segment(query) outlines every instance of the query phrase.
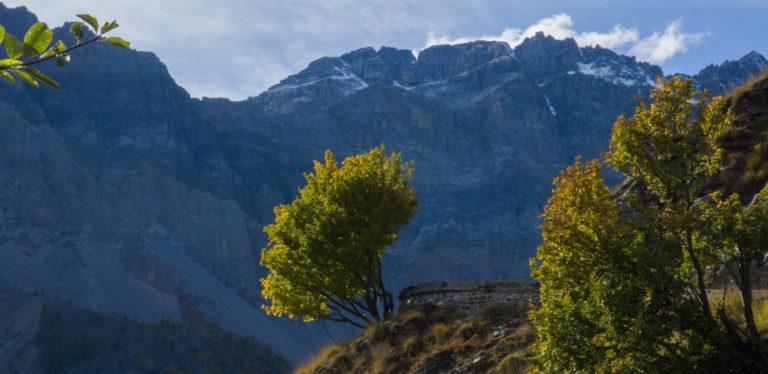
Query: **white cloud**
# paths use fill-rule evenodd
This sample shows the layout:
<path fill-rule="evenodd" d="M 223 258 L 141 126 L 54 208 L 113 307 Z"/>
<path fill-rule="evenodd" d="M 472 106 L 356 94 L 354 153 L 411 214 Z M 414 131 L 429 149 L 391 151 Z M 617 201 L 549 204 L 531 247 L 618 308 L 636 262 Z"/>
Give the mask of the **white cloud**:
<path fill-rule="evenodd" d="M 637 42 L 628 52 L 639 59 L 653 63 L 663 63 L 677 54 L 686 52 L 690 45 L 701 43 L 707 34 L 700 33 L 690 34 L 681 32 L 682 26 L 681 21 L 678 20 L 668 25 L 663 33 L 655 32 L 650 36 Z"/>
<path fill-rule="evenodd" d="M 592 31 L 580 33 L 575 39 L 579 45 L 590 46 L 599 45 L 605 48 L 617 48 L 628 44 L 637 42 L 639 39 L 639 32 L 635 29 L 627 29 L 620 25 L 615 25 L 609 33 L 601 33 Z"/>
<path fill-rule="evenodd" d="M 663 63 L 678 54 L 686 51 L 690 45 L 697 44 L 705 39 L 706 34 L 699 33 L 691 34 L 682 32 L 682 24 L 680 20 L 670 23 L 663 33 L 657 32 L 641 40 L 640 33 L 635 29 L 616 24 L 609 32 L 588 31 L 580 32 L 575 29 L 573 21 L 570 15 L 563 13 L 559 13 L 550 17 L 544 18 L 524 29 L 514 28 L 506 28 L 498 35 L 487 35 L 476 37 L 464 37 L 452 38 L 444 35 L 439 37 L 433 32 L 428 33 L 427 40 L 424 48 L 434 45 L 445 44 L 459 44 L 476 40 L 499 41 L 505 42 L 513 47 L 523 42 L 524 39 L 533 36 L 539 31 L 558 39 L 573 38 L 581 46 L 590 46 L 599 45 L 605 48 L 616 49 L 629 46 L 628 54 L 635 56 L 639 59 L 658 64 Z"/>
<path fill-rule="evenodd" d="M 478 37 L 466 37 L 452 38 L 445 36 L 437 36 L 433 33 L 429 33 L 426 44 L 424 48 L 434 45 L 443 44 L 458 44 L 476 40 L 503 41 L 513 47 L 521 43 L 526 38 L 533 36 L 539 31 L 558 39 L 574 38 L 580 46 L 598 45 L 607 48 L 617 48 L 639 40 L 639 32 L 634 29 L 628 29 L 620 25 L 615 25 L 611 31 L 604 33 L 594 31 L 578 32 L 574 29 L 574 24 L 570 15 L 563 13 L 559 13 L 549 17 L 544 18 L 524 29 L 514 28 L 505 28 L 500 35 L 486 35 Z"/>

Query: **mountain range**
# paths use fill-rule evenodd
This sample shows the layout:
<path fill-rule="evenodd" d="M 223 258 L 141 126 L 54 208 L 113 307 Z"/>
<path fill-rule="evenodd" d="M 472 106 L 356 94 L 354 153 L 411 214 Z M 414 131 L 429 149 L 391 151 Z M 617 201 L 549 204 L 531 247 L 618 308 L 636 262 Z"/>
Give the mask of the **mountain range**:
<path fill-rule="evenodd" d="M 292 200 L 313 162 L 329 148 L 338 156 L 348 156 L 382 144 L 416 162 L 414 183 L 421 209 L 388 252 L 385 263 L 388 286 L 394 291 L 411 283 L 447 280 L 528 279 L 528 261 L 539 241 L 538 216 L 551 191 L 551 180 L 578 155 L 592 159 L 606 150 L 611 126 L 619 114 L 631 114 L 637 97 L 646 98 L 662 68 L 598 47 L 581 47 L 572 39 L 558 40 L 540 33 L 513 48 L 502 42 L 479 41 L 465 44 L 433 46 L 415 56 L 410 50 L 361 48 L 338 57 L 321 58 L 262 93 L 243 101 L 189 97 L 154 54 L 99 45 L 77 51 L 66 69 L 48 65 L 43 69 L 63 85 L 59 91 L 4 84 L 0 94 L 0 291 L 7 295 L 35 292 L 97 312 L 122 314 L 151 323 L 166 317 L 189 323 L 214 323 L 231 332 L 254 337 L 296 363 L 329 339 L 322 326 L 268 317 L 261 311 L 259 251 L 267 242 L 261 228 L 273 220 L 272 207 Z M 740 59 L 708 66 L 692 77 L 699 86 L 720 94 L 768 67 L 765 57 L 752 51 Z M 17 36 L 37 18 L 24 8 L 9 9 L 0 3 L 0 23 Z M 9 346 L 0 344 L 0 358 Z M 60 28 L 57 37 L 68 38 Z"/>

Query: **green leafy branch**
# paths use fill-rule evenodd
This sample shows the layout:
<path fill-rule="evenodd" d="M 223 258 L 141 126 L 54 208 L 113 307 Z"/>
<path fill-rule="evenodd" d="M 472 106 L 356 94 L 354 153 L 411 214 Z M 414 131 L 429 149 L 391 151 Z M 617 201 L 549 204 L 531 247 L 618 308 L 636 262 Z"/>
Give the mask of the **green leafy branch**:
<path fill-rule="evenodd" d="M 72 22 L 69 31 L 77 41 L 73 46 L 67 46 L 61 39 L 52 44 L 54 33 L 45 22 L 38 22 L 30 26 L 26 32 L 23 41 L 10 33 L 7 33 L 4 27 L 0 24 L 0 44 L 4 45 L 8 58 L 0 60 L 0 76 L 12 83 L 16 82 L 15 76 L 35 87 L 40 87 L 40 82 L 57 89 L 61 86 L 53 79 L 33 66 L 55 58 L 57 64 L 62 67 L 68 64 L 70 60 L 69 56 L 72 51 L 95 42 L 102 42 L 123 48 L 129 48 L 130 42 L 118 37 L 104 37 L 105 34 L 117 28 L 119 24 L 115 21 L 105 23 L 100 27 L 97 19 L 89 14 L 77 14 L 82 21 Z M 83 41 L 88 26 L 92 29 L 95 36 Z"/>

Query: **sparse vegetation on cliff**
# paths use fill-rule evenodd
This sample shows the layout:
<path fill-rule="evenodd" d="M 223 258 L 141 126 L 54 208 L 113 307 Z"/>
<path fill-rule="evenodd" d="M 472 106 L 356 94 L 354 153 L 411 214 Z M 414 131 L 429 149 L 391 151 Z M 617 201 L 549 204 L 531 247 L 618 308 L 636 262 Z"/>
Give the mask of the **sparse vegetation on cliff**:
<path fill-rule="evenodd" d="M 401 313 L 391 320 L 372 324 L 359 336 L 349 341 L 327 347 L 319 354 L 296 370 L 296 374 L 367 373 L 431 373 L 460 372 L 523 373 L 528 366 L 529 352 L 527 348 L 534 338 L 533 327 L 527 322 L 525 306 L 501 305 L 487 307 L 479 316 L 466 316 L 446 306 L 429 310 L 409 310 Z"/>

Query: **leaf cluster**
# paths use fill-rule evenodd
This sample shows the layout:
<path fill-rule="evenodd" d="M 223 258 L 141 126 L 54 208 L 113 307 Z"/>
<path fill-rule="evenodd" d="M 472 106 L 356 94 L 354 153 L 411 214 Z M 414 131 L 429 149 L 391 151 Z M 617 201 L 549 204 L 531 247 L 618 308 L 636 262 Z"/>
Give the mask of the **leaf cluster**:
<path fill-rule="evenodd" d="M 657 82 L 660 87 L 652 91 L 651 98 L 653 102 L 649 105 L 641 102 L 632 117 L 620 116 L 614 125 L 609 146 L 610 150 L 604 157 L 617 170 L 629 176 L 642 179 L 649 190 L 664 203 L 676 208 L 687 209 L 699 195 L 708 178 L 720 170 L 723 150 L 717 141 L 723 132 L 733 121 L 732 113 L 724 108 L 724 100 L 721 96 L 710 99 L 706 91 L 696 91 L 691 80 L 685 80 L 676 75 L 667 83 L 662 78 Z"/>
<path fill-rule="evenodd" d="M 115 21 L 107 22 L 100 26 L 96 18 L 87 14 L 79 14 L 78 17 L 83 21 L 76 21 L 71 23 L 69 31 L 77 42 L 72 46 L 68 46 L 61 40 L 53 41 L 54 33 L 45 22 L 37 22 L 29 27 L 22 40 L 16 37 L 0 25 L 0 42 L 6 51 L 7 59 L 0 59 L 0 76 L 12 83 L 16 82 L 15 76 L 33 87 L 39 87 L 41 82 L 51 87 L 58 89 L 60 85 L 51 77 L 32 66 L 55 58 L 59 66 L 65 66 L 69 61 L 70 52 L 85 45 L 95 42 L 102 42 L 124 48 L 128 48 L 131 44 L 120 37 L 104 37 L 105 34 L 117 28 L 119 24 Z M 89 26 L 94 36 L 84 41 L 86 31 Z"/>
<path fill-rule="evenodd" d="M 703 239 L 707 241 L 705 245 L 713 256 L 754 261 L 755 265 L 761 266 L 765 260 L 765 253 L 768 246 L 768 207 L 768 188 L 764 188 L 755 196 L 750 204 L 745 206 L 741 203 L 739 195 L 734 193 L 725 198 L 721 192 L 715 192 L 709 195 L 709 199 L 702 202 L 700 207 Z"/>

